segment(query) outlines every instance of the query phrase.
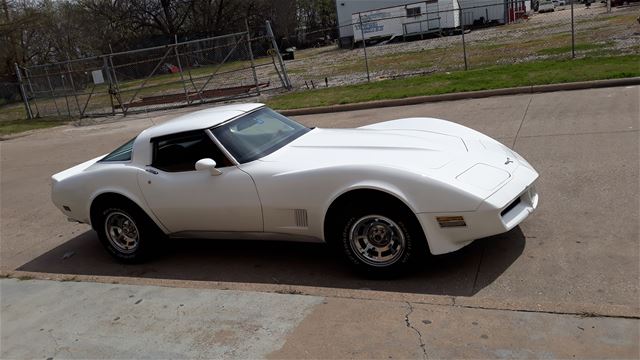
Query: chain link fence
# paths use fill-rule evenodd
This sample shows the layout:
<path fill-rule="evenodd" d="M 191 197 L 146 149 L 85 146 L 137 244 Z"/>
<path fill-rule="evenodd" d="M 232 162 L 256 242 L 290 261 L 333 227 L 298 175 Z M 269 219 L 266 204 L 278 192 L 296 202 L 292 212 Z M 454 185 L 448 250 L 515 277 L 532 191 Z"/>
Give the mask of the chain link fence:
<path fill-rule="evenodd" d="M 162 46 L 112 53 L 99 56 L 21 68 L 16 66 L 25 100 L 25 106 L 28 117 L 46 117 L 51 116 L 71 118 L 125 114 L 246 98 L 289 87 L 278 51 L 270 51 L 275 44 L 269 35 L 254 37 L 248 31 L 208 38 L 181 42 L 176 37 L 173 43 Z M 261 33 L 272 34 L 268 29 L 260 29 Z"/>
<path fill-rule="evenodd" d="M 501 65 L 530 62 L 540 60 L 560 60 L 598 56 L 636 54 L 640 51 L 640 35 L 637 19 L 640 8 L 639 3 L 621 4 L 609 9 L 606 2 L 559 0 L 524 1 L 520 0 L 478 0 L 466 6 L 444 1 L 426 1 L 353 14 L 351 22 L 338 27 L 307 32 L 302 30 L 293 40 L 308 39 L 296 53 L 296 59 L 285 63 L 294 89 L 307 89 L 336 86 L 418 75 L 426 75 L 487 68 Z"/>
<path fill-rule="evenodd" d="M 623 4 L 614 0 L 612 9 L 607 3 L 590 0 L 490 0 L 428 0 L 405 5 L 351 14 L 351 21 L 332 28 L 310 30 L 302 28 L 290 36 L 275 39 L 268 21 L 264 28 L 216 37 L 181 42 L 176 39 L 167 45 L 17 69 L 28 115 L 33 117 L 46 116 L 78 117 L 112 115 L 239 99 L 291 90 L 303 90 L 330 87 L 418 75 L 447 74 L 453 71 L 491 68 L 497 65 L 639 53 L 640 34 L 637 22 L 639 3 Z M 561 82 L 563 75 L 559 69 L 556 75 Z"/>

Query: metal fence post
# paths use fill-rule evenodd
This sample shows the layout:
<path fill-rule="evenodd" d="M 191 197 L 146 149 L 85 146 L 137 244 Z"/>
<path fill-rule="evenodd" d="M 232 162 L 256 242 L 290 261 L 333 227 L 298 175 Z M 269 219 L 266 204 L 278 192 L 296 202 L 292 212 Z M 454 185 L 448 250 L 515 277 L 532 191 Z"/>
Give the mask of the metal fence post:
<path fill-rule="evenodd" d="M 571 44 L 572 58 L 575 58 L 575 36 L 574 17 L 574 0 L 571 0 Z"/>
<path fill-rule="evenodd" d="M 174 35 L 174 51 L 176 58 L 181 80 L 185 94 L 186 100 L 188 105 L 190 102 L 190 100 L 186 85 L 183 74 L 183 69 L 181 65 L 178 48 L 178 40 L 177 35 Z"/>
<path fill-rule="evenodd" d="M 59 63 L 58 68 L 61 70 L 59 71 L 61 78 L 62 86 L 64 93 L 65 100 L 67 108 L 68 117 L 71 118 L 72 118 L 68 97 L 65 79 L 65 74 L 64 76 L 63 71 L 61 66 Z"/>
<path fill-rule="evenodd" d="M 457 0 L 456 0 L 458 4 L 459 10 L 459 20 L 461 25 L 462 41 L 463 49 L 464 67 L 465 71 L 468 70 L 468 66 L 466 49 L 464 19 L 463 13 L 463 9 L 460 5 L 459 1 Z"/>
<path fill-rule="evenodd" d="M 251 45 L 250 29 L 248 24 L 248 20 L 245 18 L 245 23 L 247 34 L 246 36 L 248 49 L 249 52 L 252 71 L 252 73 L 254 80 L 256 88 L 257 94 L 260 95 L 260 89 L 257 75 L 256 70 L 253 53 Z"/>
<path fill-rule="evenodd" d="M 361 33 L 363 46 L 365 61 L 367 77 L 367 82 L 370 82 L 370 73 L 369 69 L 368 58 L 365 39 L 361 15 L 360 13 L 358 14 L 359 18 L 359 22 Z"/>
<path fill-rule="evenodd" d="M 37 101 L 37 97 L 34 92 L 32 84 L 29 70 L 26 68 L 24 68 L 27 81 L 29 87 L 29 91 L 33 96 L 34 103 L 36 110 L 36 117 L 40 117 L 40 112 Z"/>
<path fill-rule="evenodd" d="M 109 59 L 109 69 L 114 86 L 113 92 L 114 90 L 114 95 L 120 106 L 120 109 L 126 117 L 126 112 L 120 94 L 119 82 L 117 76 L 115 68 L 113 61 L 113 50 L 111 45 L 109 42 L 109 47 L 110 53 L 108 57 Z"/>
<path fill-rule="evenodd" d="M 285 88 L 290 91 L 292 88 L 282 56 L 280 52 L 273 32 L 269 20 L 266 20 L 266 28 L 268 35 L 271 39 L 273 47 L 275 51 L 282 70 L 284 82 L 285 82 Z"/>
<path fill-rule="evenodd" d="M 28 117 L 28 119 L 33 119 L 33 115 L 31 111 L 29 103 L 23 83 L 21 71 L 18 64 L 14 62 L 16 74 L 21 94 L 25 107 L 26 112 Z"/>
<path fill-rule="evenodd" d="M 108 89 L 109 96 L 111 108 L 112 108 L 112 116 L 115 115 L 115 108 L 113 100 L 113 83 L 108 65 L 107 57 L 103 57 L 103 69 L 102 71 L 106 73 L 109 88 Z"/>
<path fill-rule="evenodd" d="M 69 76 L 70 82 L 77 107 L 79 115 L 82 116 L 82 111 L 80 107 L 78 97 L 76 92 L 75 85 L 73 78 L 72 70 L 71 65 L 70 59 L 68 56 L 68 60 L 66 64 L 67 65 L 67 69 Z"/>

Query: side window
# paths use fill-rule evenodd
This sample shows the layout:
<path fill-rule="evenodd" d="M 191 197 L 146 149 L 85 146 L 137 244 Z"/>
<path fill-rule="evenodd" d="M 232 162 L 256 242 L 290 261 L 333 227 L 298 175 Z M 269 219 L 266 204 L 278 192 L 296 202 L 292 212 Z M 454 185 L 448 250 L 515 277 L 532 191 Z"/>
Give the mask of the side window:
<path fill-rule="evenodd" d="M 413 8 L 407 8 L 406 11 L 406 17 L 416 17 L 421 15 L 421 9 L 420 7 L 417 7 Z"/>
<path fill-rule="evenodd" d="M 158 169 L 169 172 L 173 172 L 194 171 L 196 162 L 204 158 L 210 158 L 216 161 L 218 168 L 233 165 L 230 161 L 213 142 L 204 131 L 195 131 L 152 139 L 153 147 L 153 161 L 151 165 Z"/>
<path fill-rule="evenodd" d="M 126 161 L 130 161 L 132 156 L 132 149 L 135 139 L 136 138 L 132 139 L 101 159 L 100 161 L 105 162 Z"/>

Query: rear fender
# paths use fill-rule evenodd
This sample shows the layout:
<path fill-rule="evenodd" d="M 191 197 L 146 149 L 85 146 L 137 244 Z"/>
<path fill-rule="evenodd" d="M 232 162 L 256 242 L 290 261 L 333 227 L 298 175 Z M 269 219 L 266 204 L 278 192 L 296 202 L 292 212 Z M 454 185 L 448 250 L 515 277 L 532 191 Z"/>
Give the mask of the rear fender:
<path fill-rule="evenodd" d="M 132 202 L 142 210 L 165 234 L 169 233 L 165 226 L 164 226 L 148 207 L 146 204 L 146 202 L 137 195 L 125 189 L 119 188 L 105 188 L 107 189 L 102 189 L 92 194 L 88 203 L 88 207 L 86 210 L 86 214 L 91 214 L 91 208 L 95 200 L 100 196 L 106 194 L 114 194 L 119 195 L 126 198 Z M 89 216 L 89 221 L 91 220 L 91 216 Z M 92 227 L 94 225 L 89 222 Z"/>

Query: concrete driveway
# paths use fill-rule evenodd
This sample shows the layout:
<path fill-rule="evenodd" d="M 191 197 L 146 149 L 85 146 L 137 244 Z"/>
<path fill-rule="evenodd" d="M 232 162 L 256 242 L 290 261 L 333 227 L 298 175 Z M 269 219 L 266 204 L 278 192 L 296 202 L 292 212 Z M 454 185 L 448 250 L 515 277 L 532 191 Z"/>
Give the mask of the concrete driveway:
<path fill-rule="evenodd" d="M 363 310 L 356 304 L 340 304 L 339 298 L 373 301 L 372 308 L 384 307 L 387 300 L 390 313 L 406 314 L 406 307 L 418 303 L 445 306 L 435 310 L 431 308 L 418 325 L 426 330 L 433 319 L 468 318 L 459 307 L 476 311 L 503 311 L 495 317 L 512 316 L 515 325 L 524 313 L 550 314 L 604 316 L 632 337 L 619 357 L 637 354 L 639 303 L 640 253 L 639 240 L 639 90 L 637 86 L 490 98 L 298 117 L 306 126 L 353 127 L 401 117 L 425 116 L 446 118 L 486 133 L 518 151 L 541 173 L 538 188 L 542 199 L 537 213 L 511 232 L 478 241 L 456 253 L 436 257 L 414 274 L 392 281 L 373 281 L 357 277 L 323 245 L 311 244 L 188 240 L 176 243 L 163 254 L 145 265 L 125 266 L 113 262 L 101 248 L 94 233 L 87 226 L 68 223 L 49 201 L 49 175 L 82 161 L 110 151 L 146 127 L 192 109 L 136 116 L 126 121 L 82 127 L 62 127 L 0 142 L 2 161 L 0 189 L 2 208 L 0 269 L 5 273 L 17 270 L 54 278 L 94 279 L 103 282 L 199 287 L 304 294 L 329 297 L 334 305 L 333 311 L 315 310 L 297 327 L 277 357 L 321 356 L 322 342 L 315 343 L 303 334 L 317 333 L 324 324 L 327 339 L 341 334 L 331 332 L 330 315 L 350 306 L 357 312 Z M 541 348 L 539 352 L 435 352 L 433 356 L 518 357 L 550 357 L 571 354 L 554 350 L 545 355 Z M 420 338 L 423 345 L 403 354 L 407 357 L 419 356 L 427 341 L 441 341 L 461 329 L 453 328 L 430 334 L 431 339 Z M 352 356 L 368 357 L 374 353 L 352 348 Z M 334 356 L 348 357 L 349 344 L 344 344 Z M 589 341 L 578 333 L 578 343 Z M 537 329 L 544 333 L 544 320 Z M 511 333 L 502 328 L 504 339 Z M 368 325 L 363 321 L 362 335 Z"/>

